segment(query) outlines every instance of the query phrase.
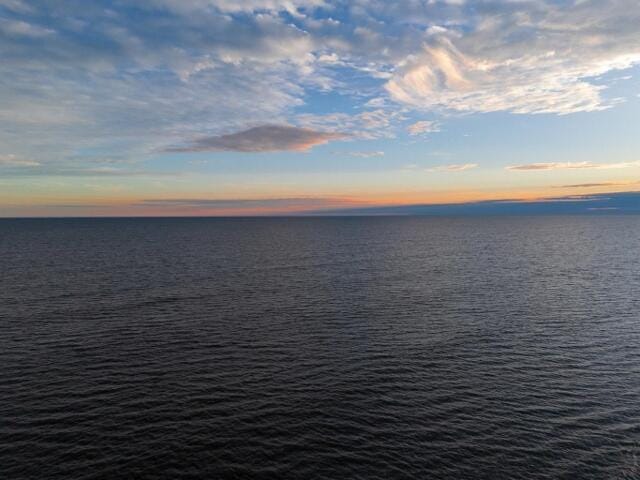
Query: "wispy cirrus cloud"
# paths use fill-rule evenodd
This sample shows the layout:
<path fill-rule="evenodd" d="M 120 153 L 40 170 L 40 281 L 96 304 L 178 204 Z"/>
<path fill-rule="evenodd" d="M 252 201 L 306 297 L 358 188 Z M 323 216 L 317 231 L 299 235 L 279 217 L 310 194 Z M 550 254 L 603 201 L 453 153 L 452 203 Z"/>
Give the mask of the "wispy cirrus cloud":
<path fill-rule="evenodd" d="M 0 33 L 10 36 L 38 38 L 56 33 L 53 30 L 35 25 L 19 20 L 8 20 L 0 18 Z"/>
<path fill-rule="evenodd" d="M 350 156 L 360 158 L 367 158 L 382 157 L 386 154 L 385 153 L 384 151 L 356 151 L 346 153 Z"/>
<path fill-rule="evenodd" d="M 355 114 L 342 112 L 326 114 L 301 114 L 296 117 L 296 121 L 301 125 L 308 128 L 349 132 L 351 138 L 366 139 L 392 138 L 396 135 L 394 129 L 396 122 L 403 120 L 405 118 L 401 110 L 388 108 L 378 108 L 374 107 Z"/>
<path fill-rule="evenodd" d="M 164 6 L 181 13 L 206 12 L 212 9 L 227 13 L 249 13 L 267 11 L 284 11 L 294 15 L 302 15 L 305 10 L 327 5 L 324 0 L 152 0 L 152 3 Z"/>
<path fill-rule="evenodd" d="M 478 168 L 479 165 L 475 163 L 453 164 L 443 164 L 425 168 L 424 166 L 417 164 L 413 163 L 411 164 L 407 164 L 402 167 L 402 170 L 409 172 L 423 171 L 436 173 L 441 172 L 462 172 Z"/>
<path fill-rule="evenodd" d="M 516 171 L 533 171 L 556 170 L 570 170 L 593 169 L 621 169 L 635 167 L 640 167 L 640 161 L 634 162 L 604 163 L 582 162 L 548 162 L 524 164 L 519 165 L 507 166 L 505 170 Z"/>
<path fill-rule="evenodd" d="M 440 123 L 433 121 L 419 121 L 410 125 L 406 130 L 412 135 L 418 135 L 426 133 L 439 132 L 440 130 Z"/>
<path fill-rule="evenodd" d="M 444 171 L 449 172 L 463 172 L 467 170 L 471 170 L 478 167 L 478 163 L 461 163 L 463 164 L 442 165 L 433 169 L 440 172 Z"/>
<path fill-rule="evenodd" d="M 491 5 L 484 4 L 472 12 L 468 7 L 468 2 L 460 2 L 451 14 L 461 14 L 460 23 L 441 24 L 427 29 L 422 45 L 398 63 L 393 76 L 385 86 L 395 100 L 417 108 L 432 110 L 453 110 L 465 112 L 486 112 L 505 111 L 521 114 L 555 113 L 560 114 L 602 110 L 616 104 L 621 99 L 605 97 L 607 85 L 594 79 L 610 71 L 627 69 L 640 63 L 640 35 L 634 25 L 640 20 L 640 11 L 632 0 L 616 0 L 604 2 L 496 2 Z"/>
<path fill-rule="evenodd" d="M 36 167 L 40 165 L 40 163 L 36 161 L 28 159 L 22 158 L 13 154 L 6 154 L 4 155 L 0 155 L 0 166 L 19 167 Z"/>
<path fill-rule="evenodd" d="M 168 171 L 159 171 L 129 168 L 119 168 L 107 166 L 101 166 L 89 167 L 74 165 L 44 164 L 25 160 L 9 163 L 2 163 L 0 160 L 0 167 L 4 166 L 7 169 L 2 172 L 3 176 L 16 178 L 25 177 L 91 177 L 95 178 L 106 177 L 174 177 L 182 175 L 182 172 Z"/>
<path fill-rule="evenodd" d="M 246 152 L 306 151 L 315 146 L 327 143 L 333 140 L 339 140 L 347 138 L 346 134 L 335 132 L 318 131 L 308 128 L 303 128 L 287 125 L 262 125 L 231 134 L 199 138 L 183 146 L 171 147 L 164 149 L 165 152 L 192 152 L 223 151 Z"/>
<path fill-rule="evenodd" d="M 427 169 L 427 171 L 434 172 L 461 172 L 466 171 L 477 168 L 479 164 L 471 163 L 467 163 L 465 164 L 454 164 L 442 165 Z"/>

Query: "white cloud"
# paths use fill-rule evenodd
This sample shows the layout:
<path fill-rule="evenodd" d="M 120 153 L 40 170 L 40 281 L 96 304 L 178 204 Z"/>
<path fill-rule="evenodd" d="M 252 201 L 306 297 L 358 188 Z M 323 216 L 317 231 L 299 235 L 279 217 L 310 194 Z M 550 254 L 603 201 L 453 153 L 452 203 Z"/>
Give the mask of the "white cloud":
<path fill-rule="evenodd" d="M 296 121 L 307 128 L 328 129 L 348 133 L 351 137 L 363 139 L 388 138 L 395 136 L 394 130 L 395 122 L 404 119 L 403 113 L 399 110 L 394 110 L 379 108 L 374 110 L 369 110 L 356 114 L 350 114 L 341 112 L 321 115 L 313 114 L 301 114 L 296 117 Z"/>
<path fill-rule="evenodd" d="M 395 100 L 420 109 L 446 109 L 469 112 L 509 111 L 515 113 L 555 113 L 562 114 L 605 109 L 614 104 L 617 99 L 605 99 L 603 95 L 604 85 L 595 83 L 592 79 L 607 72 L 626 69 L 640 62 L 640 9 L 634 0 L 613 0 L 605 2 L 583 2 L 571 5 L 524 1 L 517 5 L 497 2 L 494 8 L 501 8 L 500 15 L 489 15 L 488 4 L 478 9 L 479 14 L 469 16 L 465 30 L 453 28 L 426 38 L 420 48 L 404 57 L 386 88 Z"/>
<path fill-rule="evenodd" d="M 440 126 L 438 122 L 432 121 L 419 121 L 414 123 L 407 128 L 408 132 L 412 135 L 417 135 L 427 133 L 440 132 Z"/>
<path fill-rule="evenodd" d="M 298 14 L 301 9 L 311 9 L 327 5 L 324 0 L 153 0 L 153 3 L 164 6 L 178 12 L 190 12 L 206 10 L 212 8 L 223 12 L 236 13 L 249 13 L 265 11 L 285 11 L 292 14 Z"/>
<path fill-rule="evenodd" d="M 7 154 L 3 155 L 0 155 L 0 166 L 19 167 L 34 167 L 40 165 L 40 163 L 32 160 L 21 158 L 13 154 Z"/>
<path fill-rule="evenodd" d="M 0 0 L 0 6 L 12 11 L 22 13 L 28 13 L 32 11 L 32 8 L 26 4 L 23 0 Z"/>
<path fill-rule="evenodd" d="M 0 18 L 0 33 L 12 36 L 20 36 L 37 38 L 46 36 L 55 33 L 53 30 L 28 23 L 24 21 L 15 20 L 15 21 Z"/>
<path fill-rule="evenodd" d="M 53 8 L 44 2 L 0 0 L 3 9 L 0 75 L 0 145 L 22 158 L 62 163 L 85 149 L 107 150 L 143 160 L 148 153 L 200 136 L 217 136 L 263 124 L 290 124 L 321 131 L 340 131 L 359 139 L 392 138 L 408 118 L 408 110 L 483 112 L 502 110 L 517 113 L 564 113 L 601 110 L 616 103 L 606 92 L 607 80 L 593 78 L 640 63 L 640 10 L 636 0 L 562 2 L 529 0 L 484 2 L 355 0 L 347 2 L 324 0 L 153 0 L 148 2 L 85 0 L 80 10 L 76 1 L 58 0 Z M 311 91 L 335 91 L 356 108 L 321 114 L 308 105 Z M 408 127 L 412 135 L 438 130 L 436 121 L 420 121 Z M 135 21 L 128 15 L 129 7 L 136 9 Z"/>
<path fill-rule="evenodd" d="M 431 168 L 426 171 L 434 172 L 460 172 L 470 170 L 478 167 L 478 164 L 470 163 L 465 164 L 455 164 L 443 165 Z"/>
<path fill-rule="evenodd" d="M 603 100 L 602 93 L 605 87 L 584 80 L 611 70 L 628 68 L 640 61 L 640 53 L 620 56 L 604 61 L 595 61 L 584 64 L 569 62 L 552 51 L 539 55 L 526 54 L 522 57 L 501 62 L 466 56 L 449 43 L 442 46 L 425 48 L 422 54 L 408 61 L 387 85 L 387 89 L 394 99 L 421 109 L 448 109 L 473 112 L 509 111 L 522 114 L 549 113 L 567 114 L 576 112 L 601 110 L 611 106 L 612 102 Z"/>
<path fill-rule="evenodd" d="M 349 152 L 348 154 L 353 157 L 364 158 L 368 158 L 381 157 L 385 155 L 386 154 L 382 151 L 358 151 L 354 152 Z"/>

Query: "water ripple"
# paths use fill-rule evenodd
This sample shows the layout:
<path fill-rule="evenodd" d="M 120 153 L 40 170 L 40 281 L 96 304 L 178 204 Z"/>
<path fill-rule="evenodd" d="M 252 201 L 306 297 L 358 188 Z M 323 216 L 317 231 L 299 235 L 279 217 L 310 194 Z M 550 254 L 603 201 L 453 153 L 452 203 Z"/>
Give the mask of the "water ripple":
<path fill-rule="evenodd" d="M 2 220 L 0 230 L 0 478 L 17 479 L 347 478 L 640 479 L 640 227 L 640 217 L 474 218 L 470 219 L 386 218 L 286 219 Z"/>

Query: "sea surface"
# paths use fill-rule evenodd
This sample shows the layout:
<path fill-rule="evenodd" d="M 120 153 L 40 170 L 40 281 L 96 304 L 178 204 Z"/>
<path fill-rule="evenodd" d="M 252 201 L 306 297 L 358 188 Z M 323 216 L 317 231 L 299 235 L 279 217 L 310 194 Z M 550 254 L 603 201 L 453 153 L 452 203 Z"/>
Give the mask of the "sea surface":
<path fill-rule="evenodd" d="M 574 479 L 640 479 L 640 216 L 442 217 L 219 219 L 46 219 L 0 220 L 0 479 L 35 479 Z"/>

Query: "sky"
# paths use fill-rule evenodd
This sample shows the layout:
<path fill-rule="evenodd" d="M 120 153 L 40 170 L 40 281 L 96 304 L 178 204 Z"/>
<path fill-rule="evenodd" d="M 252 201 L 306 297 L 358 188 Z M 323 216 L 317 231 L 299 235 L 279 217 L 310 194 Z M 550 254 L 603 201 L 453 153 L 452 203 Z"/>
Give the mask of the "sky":
<path fill-rule="evenodd" d="M 411 212 L 414 205 L 492 205 L 575 201 L 612 198 L 626 201 L 594 209 L 623 210 L 640 198 L 640 144 L 640 4 L 635 0 L 207 0 L 0 0 L 0 217 L 59 216 L 261 215 L 330 212 Z"/>

